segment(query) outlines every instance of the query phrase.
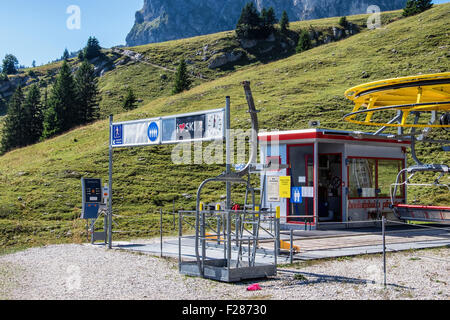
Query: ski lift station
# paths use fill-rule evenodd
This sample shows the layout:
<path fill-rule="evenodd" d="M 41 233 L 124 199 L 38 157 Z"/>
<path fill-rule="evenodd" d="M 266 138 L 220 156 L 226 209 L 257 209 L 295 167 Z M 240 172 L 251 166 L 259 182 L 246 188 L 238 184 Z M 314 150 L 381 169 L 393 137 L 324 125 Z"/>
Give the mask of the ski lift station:
<path fill-rule="evenodd" d="M 375 133 L 318 129 L 319 123 L 312 121 L 309 129 L 277 132 L 260 132 L 256 109 L 248 81 L 243 82 L 251 120 L 250 152 L 247 164 L 231 168 L 232 152 L 230 97 L 226 97 L 225 108 L 156 118 L 114 123 L 110 116 L 109 173 L 109 184 L 102 192 L 100 179 L 83 179 L 83 218 L 88 220 L 88 227 L 92 234 L 92 242 L 103 240 L 112 248 L 113 218 L 112 200 L 113 194 L 113 149 L 208 141 L 225 141 L 226 159 L 225 172 L 202 182 L 197 191 L 195 211 L 178 211 L 179 228 L 178 247 L 180 273 L 230 282 L 271 276 L 277 273 L 277 258 L 281 248 L 286 249 L 279 230 L 290 230 L 290 250 L 292 259 L 294 246 L 293 237 L 294 230 L 328 230 L 377 226 L 381 220 L 383 232 L 385 223 L 396 224 L 406 221 L 423 221 L 448 224 L 450 220 L 450 206 L 408 204 L 408 187 L 419 187 L 422 194 L 427 188 L 442 188 L 444 192 L 450 192 L 450 187 L 446 180 L 450 171 L 448 164 L 425 164 L 417 158 L 416 149 L 417 143 L 449 144 L 448 135 L 450 128 L 450 73 L 432 75 L 424 75 L 384 80 L 358 86 L 347 90 L 346 97 L 355 103 L 354 111 L 344 117 L 345 121 L 379 128 Z M 226 191 L 225 204 L 213 206 L 202 203 L 203 188 L 210 183 L 221 184 Z M 245 186 L 245 202 L 233 206 L 232 185 Z M 104 228 L 102 232 L 95 232 L 95 223 L 104 214 Z M 412 181 L 416 174 L 422 174 L 427 179 L 434 175 L 430 183 Z M 195 231 L 194 235 L 184 235 L 182 223 L 188 223 Z M 272 247 L 273 261 L 267 261 L 266 248 L 260 247 L 263 243 Z M 411 155 L 416 164 L 407 166 L 407 154 Z M 162 254 L 162 210 L 160 212 L 161 256 Z M 315 234 L 323 232 L 296 232 Z M 190 261 L 183 261 L 183 257 L 188 257 Z"/>
<path fill-rule="evenodd" d="M 319 129 L 264 133 L 259 135 L 261 161 L 271 164 L 275 169 L 267 172 L 261 184 L 266 184 L 262 206 L 266 208 L 279 206 L 281 210 L 281 229 L 322 229 L 328 226 L 357 227 L 350 222 L 361 222 L 380 219 L 382 215 L 391 219 L 395 218 L 390 206 L 391 202 L 390 191 L 391 185 L 400 170 L 406 166 L 406 149 L 411 142 L 366 135 L 352 132 Z M 291 190 L 284 195 L 280 194 L 280 180 L 286 179 L 290 181 Z M 404 188 L 399 188 L 395 202 L 405 203 L 406 193 Z M 285 169 L 276 169 L 277 165 L 285 165 Z"/>

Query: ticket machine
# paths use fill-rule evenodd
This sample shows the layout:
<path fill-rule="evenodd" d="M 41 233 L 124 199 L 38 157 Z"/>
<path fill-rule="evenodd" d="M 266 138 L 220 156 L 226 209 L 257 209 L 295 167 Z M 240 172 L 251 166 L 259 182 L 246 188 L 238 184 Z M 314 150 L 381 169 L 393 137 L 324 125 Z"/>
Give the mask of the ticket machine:
<path fill-rule="evenodd" d="M 100 209 L 100 205 L 102 204 L 103 196 L 102 183 L 101 179 L 88 179 L 82 178 L 81 183 L 82 181 L 82 210 L 81 219 L 97 219 L 99 215 Z"/>
<path fill-rule="evenodd" d="M 109 196 L 109 191 L 108 187 L 102 187 L 102 180 L 93 178 L 81 178 L 82 188 L 82 208 L 81 219 L 85 219 L 87 222 L 87 231 L 91 236 L 91 242 L 100 241 L 107 241 L 107 218 L 108 212 L 106 204 Z M 99 232 L 95 232 L 95 226 L 97 222 L 102 214 L 104 215 L 103 231 Z"/>

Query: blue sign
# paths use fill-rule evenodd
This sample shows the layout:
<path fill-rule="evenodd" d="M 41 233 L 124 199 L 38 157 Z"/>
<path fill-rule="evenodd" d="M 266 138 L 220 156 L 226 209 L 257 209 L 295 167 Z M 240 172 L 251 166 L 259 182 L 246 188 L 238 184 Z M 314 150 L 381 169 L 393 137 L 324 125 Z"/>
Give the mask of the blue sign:
<path fill-rule="evenodd" d="M 291 197 L 290 202 L 296 204 L 300 204 L 303 202 L 302 197 L 302 188 L 300 187 L 293 187 L 291 190 Z"/>
<path fill-rule="evenodd" d="M 157 123 L 155 122 L 153 122 L 149 125 L 148 130 L 148 137 L 151 142 L 153 142 L 157 141 L 159 134 L 159 128 Z"/>
<path fill-rule="evenodd" d="M 123 125 L 114 125 L 113 127 L 112 140 L 112 144 L 115 145 L 119 145 L 123 144 Z"/>

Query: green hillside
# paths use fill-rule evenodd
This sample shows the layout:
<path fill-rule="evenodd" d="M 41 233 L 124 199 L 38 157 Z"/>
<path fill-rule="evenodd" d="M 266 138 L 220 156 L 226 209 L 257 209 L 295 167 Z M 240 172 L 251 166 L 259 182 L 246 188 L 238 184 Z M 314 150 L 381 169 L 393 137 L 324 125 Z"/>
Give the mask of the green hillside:
<path fill-rule="evenodd" d="M 209 79 L 218 78 L 212 81 L 198 81 L 199 85 L 185 93 L 169 97 L 166 90 L 160 96 L 146 89 L 152 84 L 151 72 L 129 69 L 125 70 L 117 69 L 101 80 L 102 90 L 119 91 L 125 85 L 141 86 L 143 106 L 131 112 L 118 115 L 115 120 L 128 120 L 222 107 L 226 96 L 232 96 L 232 128 L 249 128 L 246 100 L 240 83 L 245 80 L 251 80 L 262 129 L 305 129 L 309 120 L 319 118 L 323 127 L 330 128 L 366 130 L 346 123 L 341 118 L 352 109 L 351 103 L 344 98 L 344 91 L 352 86 L 373 80 L 425 73 L 450 71 L 450 39 L 447 25 L 450 20 L 450 3 L 436 7 L 420 15 L 393 22 L 382 29 L 362 32 L 347 39 L 315 48 L 309 51 L 270 63 L 257 62 L 215 75 L 208 74 Z M 88 126 L 79 128 L 48 141 L 8 153 L 0 158 L 0 247 L 61 242 L 80 241 L 85 225 L 78 218 L 81 204 L 80 177 L 107 177 L 108 165 L 108 121 L 102 120 Z M 119 229 L 125 231 L 135 230 L 156 232 L 159 216 L 153 214 L 160 204 L 171 210 L 173 197 L 180 194 L 194 195 L 200 181 L 224 171 L 222 166 L 176 166 L 171 163 L 171 146 L 115 150 L 114 206 L 120 216 L 139 216 L 135 221 L 118 217 Z M 449 161 L 449 156 L 434 146 L 425 146 L 418 156 L 433 162 Z M 177 200 L 177 208 L 194 208 L 194 197 L 188 200 L 183 197 Z M 151 45 L 155 48 L 181 48 L 179 43 L 190 43 L 188 39 L 180 42 Z M 440 205 L 449 201 L 445 196 L 429 194 L 428 200 Z M 209 189 L 207 199 L 213 200 L 223 194 L 224 190 Z M 134 49 L 151 56 L 155 50 L 139 47 Z M 175 53 L 171 61 L 184 52 Z M 158 55 L 163 58 L 164 49 Z M 193 41 L 204 42 L 194 37 Z M 139 78 L 132 77 L 139 72 Z"/>

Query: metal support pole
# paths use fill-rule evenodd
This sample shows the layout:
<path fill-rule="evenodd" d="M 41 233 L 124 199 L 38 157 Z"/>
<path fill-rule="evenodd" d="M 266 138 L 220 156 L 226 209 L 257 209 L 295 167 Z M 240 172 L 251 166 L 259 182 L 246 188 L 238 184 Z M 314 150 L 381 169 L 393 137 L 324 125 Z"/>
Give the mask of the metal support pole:
<path fill-rule="evenodd" d="M 104 243 L 105 241 L 105 245 L 107 245 L 108 241 L 107 237 L 108 231 L 108 215 L 107 211 L 102 212 L 104 213 L 104 227 L 103 229 L 105 237 Z"/>
<path fill-rule="evenodd" d="M 160 256 L 163 257 L 163 215 L 162 208 L 160 208 Z"/>
<path fill-rule="evenodd" d="M 113 213 L 112 207 L 113 189 L 112 187 L 113 183 L 112 178 L 113 180 L 113 158 L 112 137 L 113 115 L 110 115 L 110 121 L 109 132 L 110 136 L 109 143 L 109 195 L 108 216 L 108 248 L 112 250 L 112 225 L 113 221 L 112 217 Z"/>
<path fill-rule="evenodd" d="M 382 220 L 382 228 L 383 246 L 383 263 L 384 281 L 384 287 L 388 286 L 387 285 L 386 268 L 386 250 L 385 233 L 385 229 L 386 219 L 383 215 Z"/>
<path fill-rule="evenodd" d="M 230 139 L 231 119 L 231 104 L 230 97 L 228 96 L 226 97 L 225 118 L 225 130 L 226 153 L 226 173 L 229 174 L 231 173 L 231 143 Z M 230 272 L 231 262 L 231 249 L 232 245 L 231 240 L 231 211 L 231 183 L 226 181 L 226 200 L 227 224 L 227 243 L 226 247 L 227 265 L 228 273 Z"/>
<path fill-rule="evenodd" d="M 293 230 L 290 230 L 290 264 L 293 264 Z"/>
<path fill-rule="evenodd" d="M 278 250 L 279 245 L 278 230 L 278 226 L 277 221 L 276 223 L 277 218 L 275 218 L 274 229 L 275 234 L 274 252 L 274 262 L 276 268 L 277 264 Z"/>
<path fill-rule="evenodd" d="M 182 255 L 181 251 L 181 247 L 182 243 L 181 244 L 182 238 L 182 215 L 179 211 L 178 220 L 178 225 L 179 231 L 178 235 L 179 251 L 178 257 L 179 255 L 179 271 L 181 272 Z"/>
<path fill-rule="evenodd" d="M 176 228 L 176 224 L 175 209 L 175 199 L 173 199 L 173 230 L 177 229 Z"/>
<path fill-rule="evenodd" d="M 225 131 L 226 149 L 226 171 L 227 175 L 231 173 L 231 143 L 230 138 L 231 120 L 230 101 L 230 97 L 226 97 L 226 106 L 225 111 L 226 123 L 225 127 L 226 133 Z M 226 182 L 226 210 L 231 210 L 231 184 L 230 182 Z"/>
<path fill-rule="evenodd" d="M 231 223 L 232 219 L 231 216 L 231 211 L 229 210 L 227 210 L 227 243 L 226 247 L 227 253 L 227 270 L 229 274 L 231 267 L 231 257 L 232 259 L 231 250 L 232 245 L 231 240 Z"/>

